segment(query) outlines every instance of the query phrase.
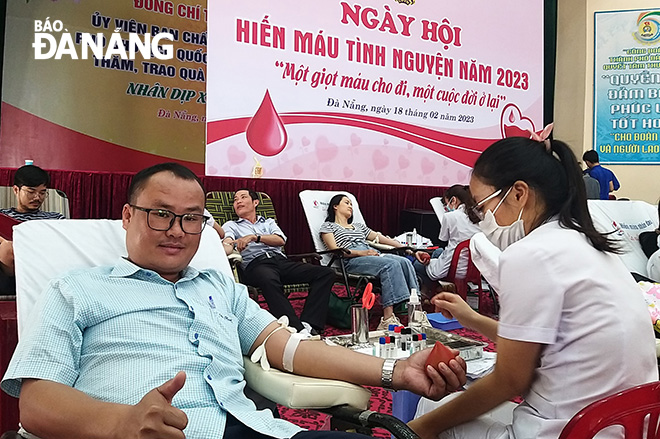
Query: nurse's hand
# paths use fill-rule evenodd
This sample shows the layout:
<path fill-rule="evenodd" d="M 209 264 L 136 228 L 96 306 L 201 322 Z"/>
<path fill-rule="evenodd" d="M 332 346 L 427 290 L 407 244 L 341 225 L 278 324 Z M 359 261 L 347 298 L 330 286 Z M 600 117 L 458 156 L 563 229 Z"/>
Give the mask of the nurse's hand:
<path fill-rule="evenodd" d="M 435 311 L 440 312 L 447 318 L 455 318 L 464 326 L 470 326 L 466 324 L 477 313 L 457 294 L 444 292 L 438 294 L 431 299 L 431 303 L 435 306 Z"/>
<path fill-rule="evenodd" d="M 467 368 L 464 358 L 457 356 L 446 363 L 440 363 L 437 369 L 432 366 L 426 366 L 426 362 L 433 348 L 428 348 L 411 355 L 408 359 L 397 361 L 393 376 L 393 385 L 395 389 L 405 389 L 432 400 L 438 400 L 450 393 L 463 388 L 467 380 L 466 372 Z M 453 350 L 453 353 L 457 355 L 459 351 Z"/>

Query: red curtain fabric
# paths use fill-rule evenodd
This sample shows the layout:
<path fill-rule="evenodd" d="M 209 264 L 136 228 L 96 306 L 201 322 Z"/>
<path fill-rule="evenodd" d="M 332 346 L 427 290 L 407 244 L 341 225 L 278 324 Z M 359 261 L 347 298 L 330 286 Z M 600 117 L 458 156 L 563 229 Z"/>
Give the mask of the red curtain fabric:
<path fill-rule="evenodd" d="M 267 193 L 271 196 L 277 213 L 280 226 L 289 238 L 286 248 L 289 253 L 301 253 L 313 250 L 313 245 L 303 210 L 298 197 L 299 192 L 306 189 L 333 191 L 347 191 L 355 195 L 368 225 L 373 229 L 391 235 L 397 235 L 402 231 L 399 227 L 399 218 L 401 210 L 411 208 L 430 210 L 429 199 L 442 194 L 446 188 L 439 187 L 365 184 L 337 182 L 328 182 L 217 177 L 201 177 L 207 191 L 217 190 L 231 191 L 244 187 Z M 51 176 L 51 187 L 62 190 L 69 197 L 71 218 L 120 218 L 122 207 L 126 201 L 128 188 L 133 173 L 48 170 Z M 11 185 L 15 169 L 7 168 L 0 168 L 0 185 Z"/>
<path fill-rule="evenodd" d="M 17 343 L 16 301 L 8 301 L 2 300 L 0 303 L 0 370 L 6 371 Z M 10 396 L 4 392 L 0 392 L 0 428 L 2 432 L 18 429 L 19 414 L 18 405 L 18 399 Z"/>

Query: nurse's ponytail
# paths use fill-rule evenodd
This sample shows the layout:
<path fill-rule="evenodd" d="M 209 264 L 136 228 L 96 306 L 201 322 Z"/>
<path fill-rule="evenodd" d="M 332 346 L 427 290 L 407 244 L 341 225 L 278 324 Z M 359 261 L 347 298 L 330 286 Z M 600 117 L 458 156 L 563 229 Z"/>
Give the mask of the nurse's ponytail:
<path fill-rule="evenodd" d="M 607 235 L 597 231 L 593 223 L 588 207 L 586 192 L 582 171 L 572 150 L 563 142 L 556 140 L 550 141 L 551 152 L 555 154 L 564 168 L 568 182 L 568 191 L 565 202 L 561 206 L 559 213 L 560 224 L 578 231 L 586 235 L 597 250 L 616 253 L 620 251 Z"/>
<path fill-rule="evenodd" d="M 546 210 L 540 219 L 541 223 L 557 214 L 561 226 L 583 233 L 597 250 L 615 253 L 620 251 L 611 239 L 596 230 L 588 210 L 586 192 L 582 172 L 572 151 L 565 143 L 557 140 L 538 141 L 521 137 L 510 137 L 496 142 L 484 151 L 475 164 L 473 174 L 485 183 L 499 189 L 506 189 L 519 180 L 524 181 L 540 195 L 545 202 Z"/>

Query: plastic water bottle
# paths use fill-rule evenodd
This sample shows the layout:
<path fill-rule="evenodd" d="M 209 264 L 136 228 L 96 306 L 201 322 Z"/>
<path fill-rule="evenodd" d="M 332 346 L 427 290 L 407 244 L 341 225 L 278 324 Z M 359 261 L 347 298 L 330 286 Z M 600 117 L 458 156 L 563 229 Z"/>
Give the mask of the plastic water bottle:
<path fill-rule="evenodd" d="M 408 326 L 415 329 L 419 330 L 421 327 L 421 317 L 423 314 L 421 303 L 419 297 L 415 288 L 412 288 L 408 304 L 408 314 L 409 318 L 408 322 Z"/>

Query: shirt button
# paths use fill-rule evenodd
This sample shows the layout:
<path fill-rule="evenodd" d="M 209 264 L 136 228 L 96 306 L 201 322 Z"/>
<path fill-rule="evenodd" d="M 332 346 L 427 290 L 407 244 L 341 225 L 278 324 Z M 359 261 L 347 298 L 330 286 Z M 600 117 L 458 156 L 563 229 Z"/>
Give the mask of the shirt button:
<path fill-rule="evenodd" d="M 210 382 L 212 379 L 211 375 L 207 375 L 207 378 Z"/>
<path fill-rule="evenodd" d="M 195 333 L 194 336 L 195 339 L 198 339 L 199 335 L 198 333 Z"/>
<path fill-rule="evenodd" d="M 194 311 L 194 307 L 192 306 L 190 306 L 189 310 L 192 311 Z"/>

